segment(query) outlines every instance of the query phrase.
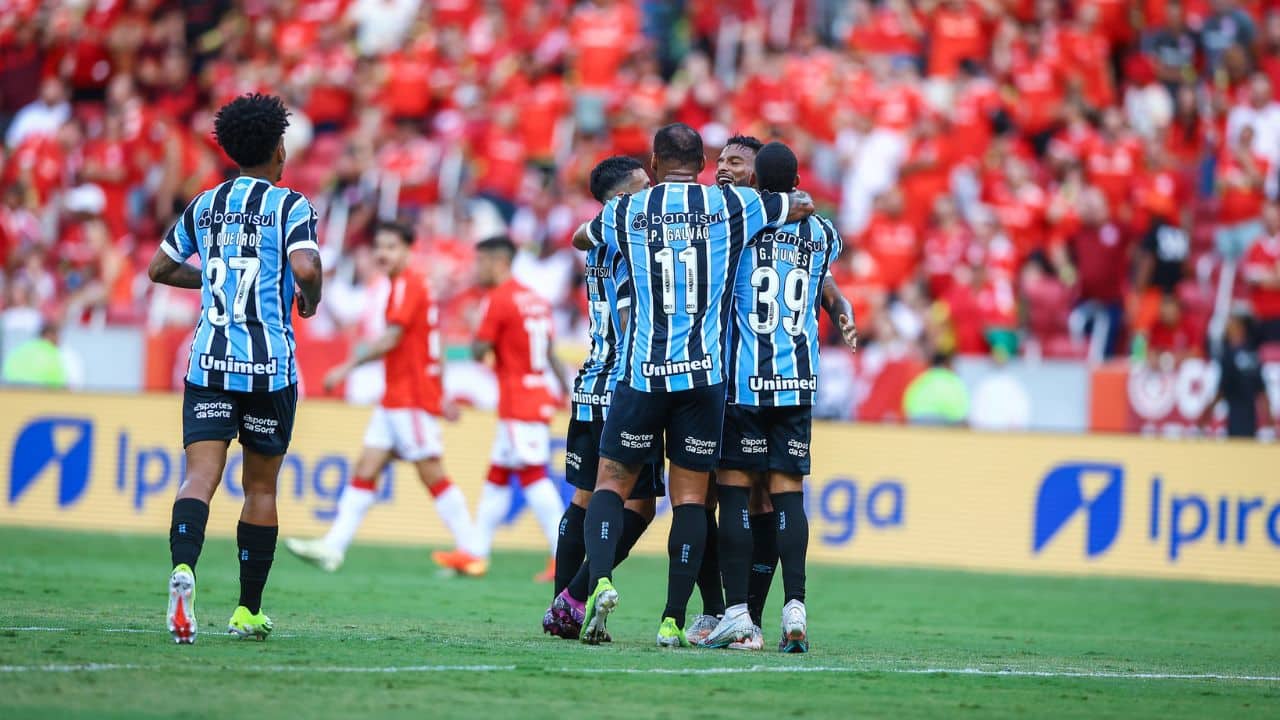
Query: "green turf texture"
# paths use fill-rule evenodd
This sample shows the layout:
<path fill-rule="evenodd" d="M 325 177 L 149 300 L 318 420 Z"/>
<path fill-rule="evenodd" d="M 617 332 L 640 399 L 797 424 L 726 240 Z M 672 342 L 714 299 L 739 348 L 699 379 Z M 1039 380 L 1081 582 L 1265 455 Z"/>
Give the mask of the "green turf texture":
<path fill-rule="evenodd" d="M 899 670 L 926 668 L 1280 676 L 1280 588 L 1092 578 L 1023 577 L 923 570 L 815 567 L 809 572 L 810 655 L 696 650 L 663 651 L 652 646 L 665 593 L 665 558 L 633 557 L 615 575 L 622 602 L 610 622 L 614 645 L 590 647 L 541 635 L 540 620 L 550 589 L 530 581 L 544 560 L 533 553 L 499 553 L 488 578 L 440 577 L 423 548 L 354 547 L 340 573 L 327 575 L 279 551 L 263 607 L 275 620 L 276 635 L 267 642 L 236 641 L 219 634 L 236 601 L 238 571 L 230 541 L 209 541 L 199 567 L 197 606 L 202 633 L 196 646 L 174 646 L 163 631 L 168 554 L 165 538 L 0 528 L 0 666 L 0 717 L 5 718 L 480 718 L 822 718 L 881 717 L 1280 718 L 1280 683 L 1231 680 L 977 676 L 952 673 L 906 674 Z M 515 670 L 375 673 L 336 672 L 333 668 L 386 668 L 426 665 L 515 666 Z M 681 669 L 853 667 L 854 672 L 680 674 Z M 140 669 L 82 672 L 14 671 L 11 667 L 86 664 L 134 664 Z M 766 648 L 777 648 L 781 589 L 776 586 L 765 619 Z M 67 628 L 62 633 L 13 630 L 33 626 Z M 670 675 L 622 671 L 668 669 Z"/>

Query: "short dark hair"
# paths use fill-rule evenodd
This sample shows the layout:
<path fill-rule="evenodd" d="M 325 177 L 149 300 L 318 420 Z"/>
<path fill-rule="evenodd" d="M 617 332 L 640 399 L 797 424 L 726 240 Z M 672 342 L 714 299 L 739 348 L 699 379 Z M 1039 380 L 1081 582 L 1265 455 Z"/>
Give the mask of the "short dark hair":
<path fill-rule="evenodd" d="M 591 195 L 600 203 L 607 203 L 617 192 L 619 185 L 636 170 L 643 170 L 642 164 L 637 160 L 628 156 L 612 156 L 603 160 L 594 167 L 590 174 L 589 187 Z"/>
<path fill-rule="evenodd" d="M 734 135 L 725 142 L 723 146 L 736 145 L 746 148 L 757 154 L 763 146 L 763 142 L 754 136 L 744 135 Z"/>
<path fill-rule="evenodd" d="M 377 223 L 376 232 L 389 232 L 398 236 L 405 245 L 412 245 L 415 240 L 415 232 L 410 226 L 404 223 L 393 221 L 384 221 Z"/>
<path fill-rule="evenodd" d="M 774 192 L 789 192 L 793 190 L 798 171 L 798 161 L 793 151 L 783 143 L 774 141 L 763 146 L 756 156 L 755 163 L 755 173 L 760 190 Z"/>
<path fill-rule="evenodd" d="M 279 145 L 285 130 L 289 125 L 288 118 L 290 114 L 280 97 L 253 93 L 240 96 L 220 108 L 214 119 L 214 134 L 218 143 L 232 160 L 242 167 L 257 167 L 267 163 Z"/>
<path fill-rule="evenodd" d="M 505 256 L 508 261 L 513 260 L 516 253 L 516 247 L 510 238 L 505 235 L 499 235 L 484 239 L 476 244 L 476 251 L 479 253 L 499 253 Z"/>
<path fill-rule="evenodd" d="M 657 158 L 682 163 L 696 163 L 705 160 L 702 138 L 693 128 L 683 123 L 673 123 L 660 128 L 655 134 L 653 142 L 653 152 Z"/>

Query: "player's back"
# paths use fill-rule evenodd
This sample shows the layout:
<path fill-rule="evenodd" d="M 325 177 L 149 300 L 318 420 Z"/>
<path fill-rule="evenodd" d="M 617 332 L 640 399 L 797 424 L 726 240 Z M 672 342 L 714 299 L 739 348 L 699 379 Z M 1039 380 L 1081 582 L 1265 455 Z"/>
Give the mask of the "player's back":
<path fill-rule="evenodd" d="M 240 176 L 197 195 L 165 237 L 161 247 L 177 262 L 199 253 L 203 275 L 201 312 L 192 345 L 187 381 L 198 386 L 234 391 L 271 392 L 298 382 L 291 317 L 295 284 L 287 255 L 295 249 L 316 249 L 315 216 L 309 201 L 301 194 L 259 178 Z"/>
<path fill-rule="evenodd" d="M 494 350 L 494 368 L 499 384 L 499 414 L 500 418 L 527 421 L 541 421 L 549 419 L 554 410 L 554 402 L 546 373 L 549 367 L 549 353 L 552 336 L 552 319 L 549 303 L 541 296 L 512 278 L 494 288 L 490 293 L 486 312 L 478 336 L 483 340 L 492 342 Z"/>
<path fill-rule="evenodd" d="M 819 299 L 827 272 L 841 251 L 842 240 L 830 222 L 816 215 L 760 233 L 742 259 L 735 278 L 733 336 L 729 352 L 729 402 L 757 406 L 813 405 L 816 395 L 820 339 L 818 323 Z"/>
<path fill-rule="evenodd" d="M 623 381 L 641 391 L 681 391 L 723 382 L 722 341 L 728 327 L 730 305 L 726 297 L 732 274 L 743 249 L 765 225 L 780 223 L 787 213 L 786 196 L 774 194 L 763 196 L 748 188 L 709 186 L 687 183 L 662 183 L 637 193 L 612 199 L 588 229 L 593 240 L 619 248 L 630 267 L 632 286 L 632 319 L 628 333 L 628 362 Z"/>
<path fill-rule="evenodd" d="M 386 382 L 382 405 L 389 408 L 418 408 L 437 416 L 442 412 L 443 382 L 438 325 L 438 308 L 431 295 L 427 279 L 421 272 L 407 268 L 392 279 L 385 318 L 388 325 L 397 325 L 402 328 L 401 340 L 387 354 L 384 359 Z"/>

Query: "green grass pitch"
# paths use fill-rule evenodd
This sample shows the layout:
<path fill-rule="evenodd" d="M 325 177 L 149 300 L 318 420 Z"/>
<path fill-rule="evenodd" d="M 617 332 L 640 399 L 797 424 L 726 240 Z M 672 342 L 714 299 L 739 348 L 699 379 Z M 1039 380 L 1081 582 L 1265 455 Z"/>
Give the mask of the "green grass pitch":
<path fill-rule="evenodd" d="M 529 580 L 543 560 L 529 553 L 499 553 L 489 578 L 474 580 L 438 576 L 423 549 L 356 546 L 339 574 L 325 575 L 280 551 L 264 605 L 276 623 L 276 634 L 266 643 L 235 641 L 220 634 L 237 596 L 237 569 L 230 541 L 210 540 L 201 561 L 197 607 L 202 633 L 195 647 L 175 647 L 163 630 L 168 553 L 165 538 L 1 528 L 0 533 L 0 718 L 21 718 L 556 718 L 881 717 L 1278 718 L 1280 705 L 1280 588 L 1128 580 L 1025 577 L 918 570 L 813 566 L 809 574 L 810 655 L 699 650 L 661 651 L 652 645 L 665 591 L 665 558 L 633 557 L 616 574 L 622 604 L 610 624 L 613 646 L 589 647 L 540 635 L 540 620 L 550 590 Z M 766 646 L 777 647 L 777 587 L 766 616 Z"/>

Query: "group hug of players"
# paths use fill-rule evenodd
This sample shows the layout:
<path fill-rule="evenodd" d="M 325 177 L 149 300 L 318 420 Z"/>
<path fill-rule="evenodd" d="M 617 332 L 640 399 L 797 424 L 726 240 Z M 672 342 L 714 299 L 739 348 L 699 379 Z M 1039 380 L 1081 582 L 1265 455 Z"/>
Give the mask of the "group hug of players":
<path fill-rule="evenodd" d="M 807 651 L 804 582 L 808 529 L 802 496 L 818 370 L 818 308 L 826 309 L 851 349 L 857 344 L 850 308 L 827 276 L 842 241 L 797 185 L 796 158 L 785 145 L 735 136 L 720 154 L 715 187 L 696 183 L 705 161 L 700 136 L 680 123 L 657 131 L 652 161 L 656 186 L 634 158 L 610 157 L 592 170 L 591 191 L 605 208 L 575 234 L 574 245 L 585 251 L 592 351 L 571 388 L 554 356 L 549 304 L 512 277 L 513 244 L 497 237 L 477 245 L 477 281 L 489 291 L 472 354 L 480 361 L 492 356 L 499 383 L 499 425 L 487 478 L 473 522 L 465 498 L 444 472 L 440 420 L 456 413 L 444 400 L 436 311 L 425 278 L 409 267 L 413 232 L 395 224 L 379 226 L 374 257 L 391 280 L 384 333 L 327 374 L 323 384 L 332 389 L 356 366 L 382 358 L 386 376 L 385 396 L 371 419 L 353 477 L 340 497 L 334 522 L 323 539 L 286 541 L 291 552 L 327 570 L 337 569 L 376 496 L 376 477 L 395 459 L 413 463 L 457 545 L 453 551 L 434 553 L 435 562 L 468 576 L 485 574 L 495 531 L 510 511 L 514 478 L 552 546 L 553 558 L 542 578 L 555 581 L 554 599 L 542 622 L 546 632 L 591 643 L 610 640 L 605 623 L 620 599 L 611 575 L 653 519 L 656 499 L 665 494 L 663 456 L 673 512 L 668 595 L 656 641 L 663 646 L 764 647 L 760 616 L 775 567 L 781 561 L 785 599 L 780 650 Z M 227 104 L 215 119 L 216 140 L 241 167 L 241 175 L 199 195 L 165 237 L 149 271 L 154 281 L 203 293 L 183 400 L 183 440 L 188 465 L 171 518 L 168 629 L 177 643 L 195 642 L 195 571 L 210 510 L 232 438 L 242 444 L 244 504 L 237 532 L 241 595 L 227 630 L 238 637 L 266 639 L 273 627 L 260 604 L 279 534 L 274 483 L 293 432 L 297 376 L 290 316 L 295 292 L 301 317 L 314 315 L 322 287 L 314 213 L 303 195 L 279 187 L 287 113 L 277 97 L 250 95 Z M 547 472 L 556 380 L 574 401 L 566 442 L 566 477 L 577 490 L 567 509 Z M 686 608 L 696 582 L 704 610 L 685 631 Z M 184 262 L 198 253 L 201 268 Z"/>

